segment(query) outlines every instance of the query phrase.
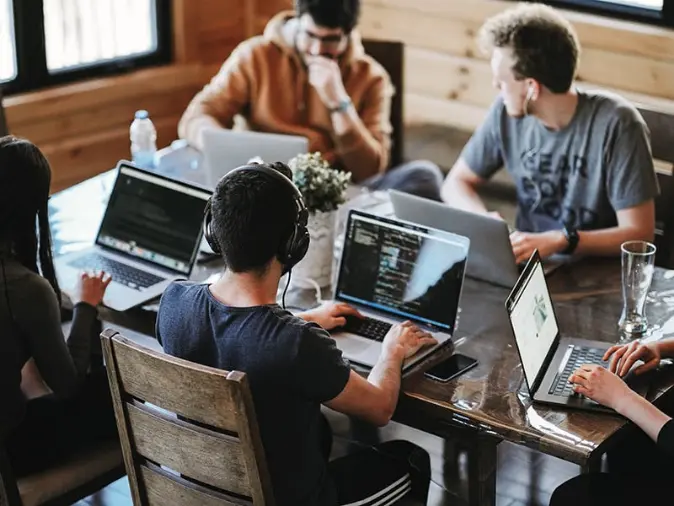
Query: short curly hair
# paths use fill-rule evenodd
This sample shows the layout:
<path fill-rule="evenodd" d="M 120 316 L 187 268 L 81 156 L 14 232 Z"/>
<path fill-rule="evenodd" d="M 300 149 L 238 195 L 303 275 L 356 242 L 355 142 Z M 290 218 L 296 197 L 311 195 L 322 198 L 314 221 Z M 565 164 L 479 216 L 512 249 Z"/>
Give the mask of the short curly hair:
<path fill-rule="evenodd" d="M 480 47 L 488 53 L 495 48 L 507 48 L 512 50 L 515 62 L 512 69 L 517 79 L 534 78 L 554 93 L 565 93 L 570 89 L 576 76 L 580 55 L 580 44 L 574 28 L 558 11 L 548 6 L 537 4 L 522 4 L 496 15 L 487 20 L 481 28 L 478 37 Z"/>

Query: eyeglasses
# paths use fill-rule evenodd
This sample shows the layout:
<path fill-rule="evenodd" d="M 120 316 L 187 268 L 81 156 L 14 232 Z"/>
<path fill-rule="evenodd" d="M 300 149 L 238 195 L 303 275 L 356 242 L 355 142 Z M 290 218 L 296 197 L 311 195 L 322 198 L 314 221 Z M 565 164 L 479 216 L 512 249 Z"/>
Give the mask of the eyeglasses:
<path fill-rule="evenodd" d="M 321 36 L 307 30 L 303 30 L 299 33 L 309 42 L 318 42 L 323 46 L 327 48 L 335 49 L 339 47 L 344 41 L 348 36 L 344 34 L 337 34 L 333 35 Z"/>

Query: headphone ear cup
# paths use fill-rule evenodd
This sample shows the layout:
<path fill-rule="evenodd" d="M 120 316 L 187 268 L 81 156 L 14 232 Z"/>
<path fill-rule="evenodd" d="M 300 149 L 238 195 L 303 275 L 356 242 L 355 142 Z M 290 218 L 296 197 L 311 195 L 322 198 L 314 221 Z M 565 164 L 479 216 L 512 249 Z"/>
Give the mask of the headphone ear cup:
<path fill-rule="evenodd" d="M 310 243 L 310 235 L 308 231 L 305 226 L 299 226 L 297 233 L 297 237 L 293 246 L 292 260 L 294 266 L 301 261 L 305 256 L 307 254 Z"/>
<path fill-rule="evenodd" d="M 297 224 L 294 229 L 292 234 L 282 251 L 279 252 L 278 257 L 283 266 L 283 274 L 287 273 L 304 258 L 308 250 L 310 242 L 310 236 L 305 226 Z"/>
<path fill-rule="evenodd" d="M 203 234 L 206 241 L 209 246 L 215 254 L 221 254 L 221 252 L 219 244 L 212 232 L 211 223 L 212 223 L 211 200 L 209 199 L 206 205 L 204 216 L 203 225 Z"/>

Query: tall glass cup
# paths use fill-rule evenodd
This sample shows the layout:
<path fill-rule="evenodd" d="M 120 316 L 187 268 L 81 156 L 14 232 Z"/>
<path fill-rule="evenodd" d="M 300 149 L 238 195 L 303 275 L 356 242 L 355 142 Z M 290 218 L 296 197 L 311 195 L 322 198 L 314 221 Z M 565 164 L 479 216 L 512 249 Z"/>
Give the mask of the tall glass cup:
<path fill-rule="evenodd" d="M 653 244 L 643 241 L 629 241 L 622 244 L 621 248 L 622 254 L 622 275 L 623 309 L 619 324 L 621 335 L 621 341 L 629 341 L 643 336 L 646 332 L 648 327 L 645 312 L 645 303 L 652 280 L 656 249 Z"/>

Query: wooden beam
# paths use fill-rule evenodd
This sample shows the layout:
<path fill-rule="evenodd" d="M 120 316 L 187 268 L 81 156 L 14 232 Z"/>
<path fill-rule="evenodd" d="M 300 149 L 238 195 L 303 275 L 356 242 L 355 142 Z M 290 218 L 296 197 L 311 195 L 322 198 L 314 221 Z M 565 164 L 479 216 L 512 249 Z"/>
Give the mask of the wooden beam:
<path fill-rule="evenodd" d="M 199 27 L 199 11 L 196 9 L 193 1 L 185 0 L 173 0 L 173 35 L 174 57 L 175 62 L 184 64 L 198 61 L 200 59 L 198 35 Z"/>
<path fill-rule="evenodd" d="M 496 97 L 496 92 L 492 86 L 492 74 L 488 62 L 479 59 L 463 58 L 415 47 L 406 47 L 405 66 L 405 75 L 406 91 L 438 99 L 456 100 L 472 105 L 488 107 Z M 653 109 L 674 114 L 674 101 L 672 100 L 595 83 L 578 81 L 576 85 L 581 90 L 602 90 L 618 94 L 638 105 L 647 106 Z"/>
<path fill-rule="evenodd" d="M 40 147 L 49 161 L 53 171 L 52 180 L 52 192 L 61 190 L 102 172 L 113 168 L 120 159 L 130 159 L 129 134 L 128 127 L 118 127 L 109 130 L 58 142 L 41 145 Z M 158 144 L 163 146 L 168 144 L 177 137 L 177 125 L 180 115 L 159 119 L 155 123 L 158 134 Z"/>
<path fill-rule="evenodd" d="M 438 99 L 443 99 L 463 102 L 467 104 L 486 107 L 495 99 L 497 93 L 492 84 L 492 76 L 489 64 L 485 61 L 448 55 L 415 47 L 407 47 L 405 53 L 405 90 L 409 92 Z"/>
<path fill-rule="evenodd" d="M 503 5 L 504 2 L 477 0 L 474 5 L 463 2 L 440 2 L 436 0 L 422 0 L 416 4 L 406 4 L 406 8 L 393 5 L 403 0 L 368 0 L 363 12 L 361 28 L 363 35 L 369 38 L 400 40 L 409 45 L 455 56 L 485 60 L 488 56 L 477 50 L 475 37 L 483 20 L 474 15 L 461 17 L 443 17 L 432 9 L 421 11 L 421 7 L 429 5 L 439 10 L 442 4 L 449 13 L 454 13 L 460 7 L 467 12 L 480 11 L 480 6 L 489 5 Z M 674 99 L 674 89 L 671 85 L 674 80 L 674 60 L 670 61 L 662 57 L 652 58 L 586 46 L 582 53 L 579 72 L 579 80 L 623 90 L 665 98 Z M 674 47 L 674 32 L 671 32 L 669 42 Z M 614 37 L 619 38 L 622 34 L 616 30 Z M 663 35 L 659 33 L 656 38 L 662 39 Z"/>
<path fill-rule="evenodd" d="M 137 109 L 142 108 L 148 111 L 153 122 L 169 117 L 173 117 L 184 110 L 198 89 L 196 87 L 173 91 L 169 93 L 148 95 L 140 94 L 132 100 L 127 100 L 114 102 L 104 101 L 94 107 L 73 109 L 69 114 L 50 116 L 25 123 L 19 124 L 12 128 L 12 133 L 29 139 L 37 145 L 52 143 L 65 139 L 89 135 L 93 132 L 104 131 L 117 127 L 128 128 Z"/>
<path fill-rule="evenodd" d="M 405 125 L 429 124 L 444 125 L 472 132 L 483 122 L 488 108 L 468 104 L 455 100 L 439 99 L 413 93 L 405 93 Z"/>
<path fill-rule="evenodd" d="M 258 0 L 242 0 L 243 4 L 245 25 L 246 29 L 246 38 L 252 38 L 256 33 L 256 15 L 258 8 Z"/>
<path fill-rule="evenodd" d="M 602 49 L 625 54 L 630 54 L 674 62 L 674 33 L 671 29 L 640 23 L 573 11 L 560 9 L 559 11 L 572 23 L 578 34 L 583 47 Z M 488 18 L 514 5 L 512 1 L 498 0 L 472 0 L 468 1 L 424 0 L 363 0 L 364 11 L 377 7 L 425 14 L 430 17 L 448 20 L 459 20 L 468 21 L 478 27 Z M 455 35 L 451 32 L 442 31 L 447 38 Z"/>
<path fill-rule="evenodd" d="M 148 69 L 121 76 L 90 80 L 30 93 L 10 96 L 3 100 L 8 120 L 13 129 L 24 123 L 43 120 L 44 118 L 70 114 L 75 110 L 94 108 L 104 102 L 119 102 L 127 100 L 133 100 L 140 95 L 167 94 L 177 90 L 190 89 L 202 85 L 202 70 L 200 64 L 178 65 Z"/>

